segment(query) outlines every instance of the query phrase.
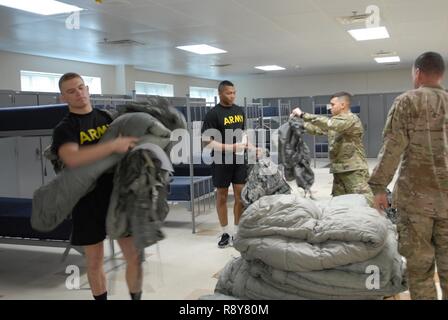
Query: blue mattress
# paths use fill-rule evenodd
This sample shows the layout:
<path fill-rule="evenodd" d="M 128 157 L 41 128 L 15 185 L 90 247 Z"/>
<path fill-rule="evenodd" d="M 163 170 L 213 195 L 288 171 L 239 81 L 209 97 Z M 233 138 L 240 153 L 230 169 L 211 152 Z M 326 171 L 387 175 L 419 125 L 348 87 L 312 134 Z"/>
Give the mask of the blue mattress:
<path fill-rule="evenodd" d="M 0 108 L 0 131 L 10 131 L 31 130 L 52 129 L 57 125 L 68 112 L 68 107 L 64 104 L 60 104 L 58 105 L 50 105 L 36 106 L 20 107 Z"/>
<path fill-rule="evenodd" d="M 32 208 L 32 199 L 4 198 L 0 197 L 0 236 L 20 238 L 27 238 L 45 240 L 69 240 L 71 232 L 71 221 L 67 220 L 65 221 L 54 230 L 47 233 L 43 233 L 33 230 L 30 223 Z"/>
<path fill-rule="evenodd" d="M 193 167 L 193 175 L 196 177 L 204 176 L 208 176 L 212 175 L 212 172 L 211 165 L 210 165 L 202 163 L 200 164 L 194 164 Z M 175 164 L 174 166 L 173 164 L 174 171 L 174 175 L 177 176 L 189 176 L 190 174 L 190 169 L 189 164 Z"/>
<path fill-rule="evenodd" d="M 278 116 L 278 108 L 276 107 L 264 107 L 263 110 L 263 117 L 273 117 Z"/>
<path fill-rule="evenodd" d="M 175 176 L 170 184 L 170 191 L 168 197 L 168 201 L 190 201 L 191 198 L 190 193 L 190 186 L 191 178 L 188 176 Z M 210 193 L 214 191 L 214 187 L 213 185 L 211 176 L 197 176 L 193 177 L 194 185 L 194 197 L 195 199 L 199 197 Z"/>

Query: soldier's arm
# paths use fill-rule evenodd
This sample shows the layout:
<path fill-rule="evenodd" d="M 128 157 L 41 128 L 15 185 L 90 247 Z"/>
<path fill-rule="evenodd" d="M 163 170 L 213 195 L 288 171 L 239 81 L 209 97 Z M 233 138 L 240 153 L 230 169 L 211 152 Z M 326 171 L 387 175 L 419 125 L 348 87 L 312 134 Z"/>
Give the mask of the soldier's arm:
<path fill-rule="evenodd" d="M 379 161 L 372 174 L 369 183 L 374 194 L 383 193 L 385 192 L 387 187 L 392 180 L 396 170 L 401 160 L 401 155 L 408 145 L 409 141 L 408 130 L 408 126 L 411 124 L 409 114 L 409 107 L 410 101 L 406 98 L 398 98 L 394 103 L 388 115 L 383 133 L 383 144 L 379 154 Z"/>
<path fill-rule="evenodd" d="M 307 133 L 314 135 L 326 135 L 326 132 L 325 132 L 316 126 L 310 123 L 305 122 L 304 125 L 304 127 Z"/>
<path fill-rule="evenodd" d="M 124 137 L 120 136 L 112 140 L 102 143 L 98 143 L 94 145 L 84 146 L 80 147 L 77 143 L 66 143 L 61 146 L 58 151 L 58 155 L 65 165 L 69 168 L 74 168 L 90 164 L 94 162 L 102 159 L 114 153 L 124 153 L 133 148 L 139 139 L 136 137 Z"/>
<path fill-rule="evenodd" d="M 304 127 L 307 133 L 314 135 L 326 135 L 328 132 L 328 123 L 329 117 L 319 116 L 307 113 L 304 113 L 302 119 L 303 117 L 304 123 Z"/>
<path fill-rule="evenodd" d="M 313 115 L 306 113 L 302 116 L 305 121 L 305 128 L 308 130 L 306 126 L 307 124 L 311 124 L 313 127 L 310 126 L 310 130 L 314 130 L 315 128 L 319 129 L 322 133 L 315 133 L 318 134 L 327 134 L 329 130 L 337 132 L 343 132 L 347 130 L 352 127 L 355 123 L 355 118 L 336 116 L 330 118 L 322 116 Z"/>

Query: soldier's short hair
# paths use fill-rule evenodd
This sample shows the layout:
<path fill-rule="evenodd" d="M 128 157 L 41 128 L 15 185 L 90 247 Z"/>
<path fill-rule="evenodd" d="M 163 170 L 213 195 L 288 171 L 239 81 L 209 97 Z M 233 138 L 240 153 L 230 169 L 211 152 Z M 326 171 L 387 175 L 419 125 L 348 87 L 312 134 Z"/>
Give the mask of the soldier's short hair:
<path fill-rule="evenodd" d="M 76 78 L 81 78 L 79 79 L 83 80 L 81 76 L 79 74 L 71 72 L 67 73 L 65 73 L 65 74 L 61 76 L 58 83 L 60 91 L 62 91 L 62 83 L 64 83 L 66 81 Z"/>
<path fill-rule="evenodd" d="M 424 73 L 429 74 L 442 75 L 445 70 L 445 65 L 444 61 L 442 57 L 439 53 L 433 52 L 425 52 L 416 59 L 414 63 L 414 68 L 417 69 L 417 68 Z"/>
<path fill-rule="evenodd" d="M 227 80 L 225 80 L 221 82 L 220 83 L 218 87 L 218 92 L 221 93 L 224 89 L 224 87 L 231 86 L 229 87 L 234 87 L 234 84 L 231 82 Z"/>
<path fill-rule="evenodd" d="M 334 98 L 342 98 L 346 100 L 349 105 L 350 105 L 352 96 L 350 93 L 346 92 L 337 92 L 331 96 L 330 100 Z"/>

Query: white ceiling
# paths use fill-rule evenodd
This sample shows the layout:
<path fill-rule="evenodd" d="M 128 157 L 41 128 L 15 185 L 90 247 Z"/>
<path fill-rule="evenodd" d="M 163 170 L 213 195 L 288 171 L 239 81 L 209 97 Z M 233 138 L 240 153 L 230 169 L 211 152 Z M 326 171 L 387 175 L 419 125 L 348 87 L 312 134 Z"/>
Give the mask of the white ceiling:
<path fill-rule="evenodd" d="M 260 72 L 253 66 L 275 64 L 286 67 L 287 71 L 279 71 L 269 74 L 281 76 L 379 70 L 409 67 L 418 54 L 430 50 L 437 51 L 448 58 L 448 0 L 252 0 L 104 0 L 99 5 L 93 0 L 63 1 L 88 9 L 80 13 L 80 30 L 68 30 L 64 24 L 69 14 L 46 17 L 0 6 L 0 50 L 104 64 L 120 64 L 133 65 L 139 69 L 213 79 L 245 77 L 257 77 Z M 353 10 L 363 14 L 369 4 L 376 4 L 381 9 L 381 25 L 386 26 L 391 36 L 389 39 L 357 42 L 347 33 L 348 29 L 365 27 L 361 22 L 348 27 L 339 23 L 336 17 L 351 15 Z M 178 50 L 176 46 L 203 43 L 229 51 L 224 54 L 203 56 Z M 397 52 L 403 61 L 397 65 L 377 65 L 371 56 L 380 50 Z M 99 44 L 106 37 L 109 41 L 128 39 L 145 43 L 141 46 L 116 46 Z M 223 68 L 210 67 L 214 64 L 232 64 Z"/>

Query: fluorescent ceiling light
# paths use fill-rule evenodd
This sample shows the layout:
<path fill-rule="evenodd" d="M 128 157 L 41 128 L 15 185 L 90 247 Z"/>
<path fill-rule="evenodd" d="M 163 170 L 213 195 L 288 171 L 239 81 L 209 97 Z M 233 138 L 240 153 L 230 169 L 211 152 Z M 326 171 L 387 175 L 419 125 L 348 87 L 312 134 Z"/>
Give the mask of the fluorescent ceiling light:
<path fill-rule="evenodd" d="M 69 13 L 83 10 L 82 8 L 57 1 L 51 0 L 38 0 L 40 1 L 32 0 L 0 0 L 0 5 L 29 12 L 37 14 L 46 15 L 51 15 L 65 13 Z"/>
<path fill-rule="evenodd" d="M 207 54 L 213 54 L 226 53 L 227 51 L 204 44 L 199 44 L 201 45 L 196 45 L 180 46 L 176 47 L 179 49 L 195 53 L 204 55 Z"/>
<path fill-rule="evenodd" d="M 373 28 L 353 29 L 348 31 L 352 36 L 354 38 L 358 41 L 381 39 L 389 38 L 390 37 L 388 32 L 386 28 L 384 27 L 377 27 Z"/>
<path fill-rule="evenodd" d="M 259 69 L 265 71 L 272 71 L 285 70 L 285 68 L 277 65 L 269 65 L 265 66 L 258 66 L 254 68 Z"/>
<path fill-rule="evenodd" d="M 388 57 L 378 57 L 374 58 L 377 63 L 389 63 L 400 62 L 400 57 L 398 56 L 392 56 Z"/>

